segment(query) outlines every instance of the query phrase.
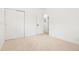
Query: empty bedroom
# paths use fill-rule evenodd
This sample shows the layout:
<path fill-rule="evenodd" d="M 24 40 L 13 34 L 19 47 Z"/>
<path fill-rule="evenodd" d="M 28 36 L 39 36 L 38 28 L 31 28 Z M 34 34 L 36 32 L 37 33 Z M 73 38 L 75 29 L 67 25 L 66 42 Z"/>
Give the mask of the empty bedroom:
<path fill-rule="evenodd" d="M 79 51 L 79 8 L 0 8 L 0 51 Z"/>

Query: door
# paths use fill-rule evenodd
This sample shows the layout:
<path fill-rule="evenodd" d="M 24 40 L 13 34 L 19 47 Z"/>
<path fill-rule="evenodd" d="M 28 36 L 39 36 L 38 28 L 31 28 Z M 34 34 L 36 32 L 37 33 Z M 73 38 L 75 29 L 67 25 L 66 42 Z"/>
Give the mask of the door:
<path fill-rule="evenodd" d="M 0 49 L 1 49 L 4 43 L 5 36 L 4 35 L 4 17 L 3 19 L 4 15 L 3 17 L 4 13 L 3 10 L 4 12 L 3 8 L 0 8 Z"/>
<path fill-rule="evenodd" d="M 45 34 L 49 34 L 49 16 L 45 14 L 44 17 L 44 32 Z"/>
<path fill-rule="evenodd" d="M 25 26 L 24 21 L 24 12 L 23 11 L 19 11 L 12 9 L 5 9 L 5 14 L 6 28 L 6 39 L 12 39 L 17 38 L 24 37 L 24 24 Z"/>

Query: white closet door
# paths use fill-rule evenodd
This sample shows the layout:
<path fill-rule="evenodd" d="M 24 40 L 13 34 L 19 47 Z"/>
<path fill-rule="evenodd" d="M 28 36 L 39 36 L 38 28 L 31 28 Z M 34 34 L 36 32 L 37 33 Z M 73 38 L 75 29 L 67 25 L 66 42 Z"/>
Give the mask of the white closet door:
<path fill-rule="evenodd" d="M 5 19 L 6 17 L 6 39 L 12 39 L 17 38 L 24 37 L 24 12 L 14 10 L 10 9 L 6 9 L 5 11 L 6 11 L 5 15 L 6 13 L 5 17 L 6 15 Z"/>
<path fill-rule="evenodd" d="M 25 33 L 24 35 L 25 30 L 24 26 L 25 28 L 24 17 L 24 12 L 17 12 L 16 23 L 17 21 L 16 27 L 17 25 L 17 34 L 16 32 L 18 39 L 20 37 L 24 37 Z"/>
<path fill-rule="evenodd" d="M 3 10 L 4 9 L 0 8 L 0 49 L 1 49 L 4 42 L 4 23 L 3 14 Z"/>
<path fill-rule="evenodd" d="M 2 18 L 2 9 L 0 9 L 0 40 L 4 37 L 2 36 L 3 32 L 3 28 L 2 25 L 3 27 L 2 21 L 3 23 Z"/>

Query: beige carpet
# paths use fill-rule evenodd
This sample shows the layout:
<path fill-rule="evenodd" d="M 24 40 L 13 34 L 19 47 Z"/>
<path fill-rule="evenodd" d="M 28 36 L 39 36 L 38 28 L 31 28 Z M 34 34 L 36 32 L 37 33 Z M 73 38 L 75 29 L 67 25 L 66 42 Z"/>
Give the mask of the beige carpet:
<path fill-rule="evenodd" d="M 42 34 L 42 35 L 31 36 L 29 37 L 17 39 L 6 40 L 4 45 L 2 49 L 2 51 L 68 51 L 66 50 L 71 51 L 75 50 L 75 51 L 79 50 L 79 45 L 78 45 L 71 43 L 58 39 L 51 37 L 47 36 L 49 35 Z"/>

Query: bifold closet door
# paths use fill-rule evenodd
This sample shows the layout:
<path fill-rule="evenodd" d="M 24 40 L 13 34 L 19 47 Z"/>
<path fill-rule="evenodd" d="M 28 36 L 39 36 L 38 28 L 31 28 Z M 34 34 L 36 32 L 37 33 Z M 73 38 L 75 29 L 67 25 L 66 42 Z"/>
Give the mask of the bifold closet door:
<path fill-rule="evenodd" d="M 4 15 L 3 17 L 4 13 L 4 9 L 2 8 L 0 8 L 0 51 L 3 45 L 5 40 L 4 33 L 4 17 L 3 19 Z"/>
<path fill-rule="evenodd" d="M 5 24 L 6 28 L 6 39 L 13 39 L 17 38 L 24 37 L 24 12 L 20 11 L 18 11 L 11 9 L 5 9 L 5 18 L 6 26 Z"/>
<path fill-rule="evenodd" d="M 0 7 L 0 41 L 2 40 L 3 36 L 3 25 L 2 14 L 2 9 Z M 2 42 L 0 42 L 0 43 L 1 43 Z"/>

